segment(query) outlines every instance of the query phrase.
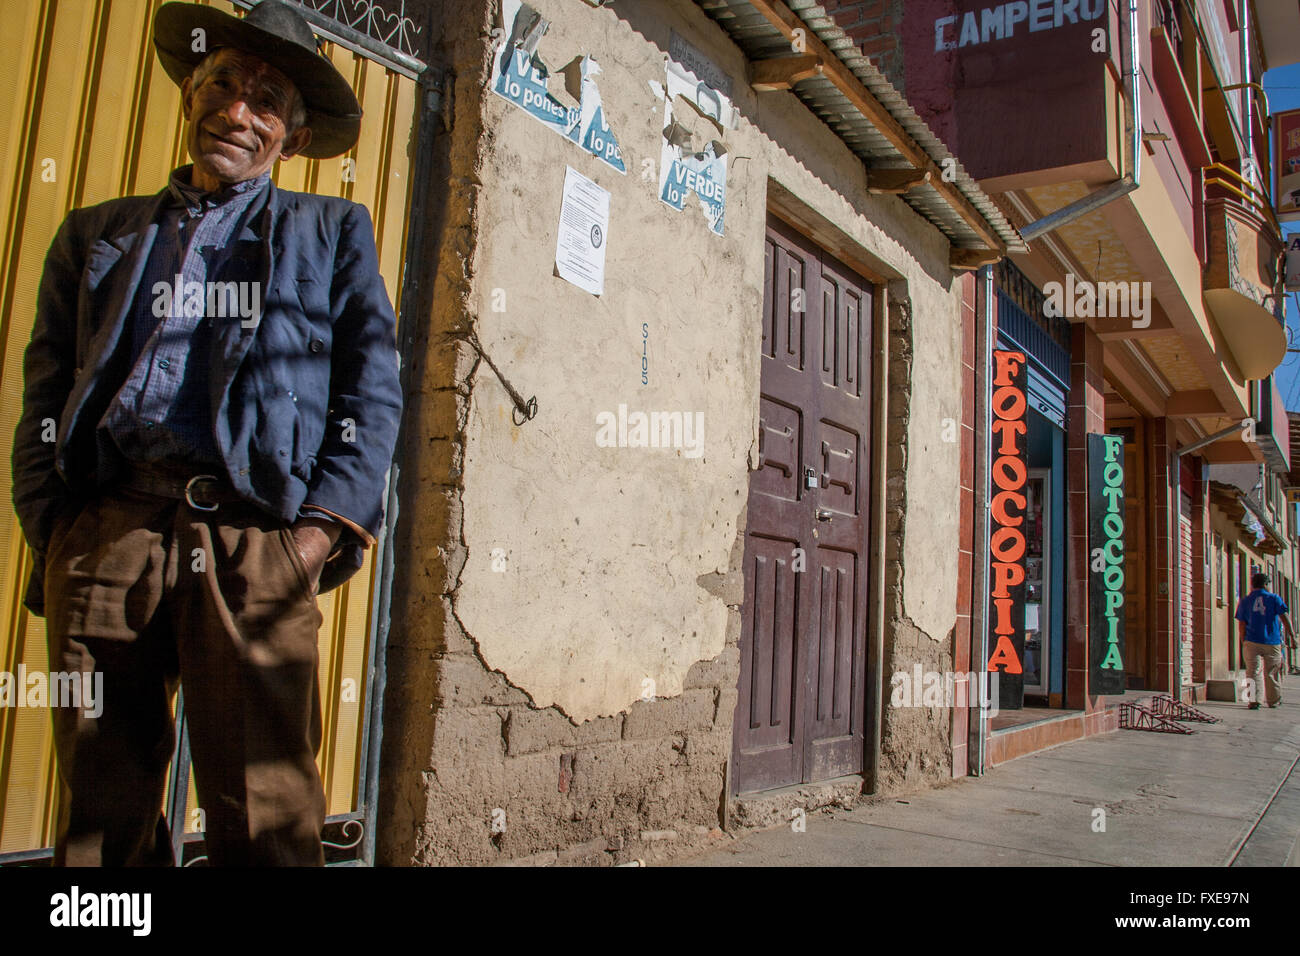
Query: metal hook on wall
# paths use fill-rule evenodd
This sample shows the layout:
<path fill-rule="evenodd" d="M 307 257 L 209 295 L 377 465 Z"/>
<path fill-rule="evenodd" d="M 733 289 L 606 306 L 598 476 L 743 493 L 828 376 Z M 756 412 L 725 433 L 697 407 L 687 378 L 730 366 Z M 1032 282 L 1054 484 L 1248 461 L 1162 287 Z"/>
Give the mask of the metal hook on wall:
<path fill-rule="evenodd" d="M 537 399 L 533 396 L 525 400 L 522 396 L 503 375 L 481 345 L 475 332 L 471 330 L 468 335 L 467 339 L 477 352 L 488 364 L 508 393 L 514 405 L 512 412 L 512 419 L 516 425 L 521 425 L 535 418 L 538 410 Z"/>

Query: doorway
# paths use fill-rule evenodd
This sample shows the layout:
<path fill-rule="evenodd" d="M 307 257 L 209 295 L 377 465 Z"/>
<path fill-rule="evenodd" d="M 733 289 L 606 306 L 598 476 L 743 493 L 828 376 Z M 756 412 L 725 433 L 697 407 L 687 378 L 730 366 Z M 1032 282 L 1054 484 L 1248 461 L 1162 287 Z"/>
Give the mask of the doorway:
<path fill-rule="evenodd" d="M 1047 697 L 1050 690 L 1050 674 L 1055 655 L 1052 638 L 1053 549 L 1054 545 L 1050 518 L 1052 497 L 1051 468 L 1030 468 L 1028 474 L 1025 517 L 1027 550 L 1026 555 L 1025 614 L 1024 694 Z"/>
<path fill-rule="evenodd" d="M 875 294 L 867 280 L 770 215 L 766 230 L 758 468 L 750 474 L 744 566 L 745 594 L 742 616 L 740 684 L 733 743 L 733 792 L 742 793 L 860 773 L 864 766 L 868 555 L 870 500 L 869 426 L 872 403 L 871 364 Z"/>

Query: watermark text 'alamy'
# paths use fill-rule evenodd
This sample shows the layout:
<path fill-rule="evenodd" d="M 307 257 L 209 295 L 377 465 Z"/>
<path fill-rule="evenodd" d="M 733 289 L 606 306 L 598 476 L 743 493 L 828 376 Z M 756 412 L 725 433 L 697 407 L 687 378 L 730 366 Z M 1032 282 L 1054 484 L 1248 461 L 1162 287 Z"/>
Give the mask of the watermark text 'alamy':
<path fill-rule="evenodd" d="M 1133 328 L 1147 328 L 1151 323 L 1151 282 L 1094 282 L 1076 279 L 1073 273 L 1067 273 L 1065 283 L 1053 281 L 1042 286 L 1045 296 L 1044 311 L 1048 317 L 1083 318 L 1131 318 Z"/>

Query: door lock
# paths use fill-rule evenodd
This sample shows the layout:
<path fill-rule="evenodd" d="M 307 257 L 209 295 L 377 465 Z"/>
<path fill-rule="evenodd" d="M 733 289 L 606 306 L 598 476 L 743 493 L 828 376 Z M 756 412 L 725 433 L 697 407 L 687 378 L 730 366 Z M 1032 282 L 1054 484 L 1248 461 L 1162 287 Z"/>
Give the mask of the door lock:
<path fill-rule="evenodd" d="M 818 487 L 818 480 L 815 471 L 812 467 L 804 467 L 804 473 L 805 489 L 813 489 Z"/>
<path fill-rule="evenodd" d="M 816 508 L 816 517 L 818 521 L 823 521 L 827 522 L 831 521 L 833 517 L 833 513 L 830 509 L 822 508 Z"/>

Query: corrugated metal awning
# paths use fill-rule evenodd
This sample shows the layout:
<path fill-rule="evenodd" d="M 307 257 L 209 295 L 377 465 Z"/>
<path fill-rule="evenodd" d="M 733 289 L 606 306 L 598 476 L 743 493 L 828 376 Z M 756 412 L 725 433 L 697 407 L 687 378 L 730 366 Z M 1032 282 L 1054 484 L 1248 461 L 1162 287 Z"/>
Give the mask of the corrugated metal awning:
<path fill-rule="evenodd" d="M 859 156 L 870 170 L 919 168 L 918 157 L 934 174 L 931 179 L 900 194 L 906 203 L 941 230 L 958 249 L 1024 252 L 1027 247 L 1011 224 L 903 97 L 815 0 L 695 0 L 698 6 L 727 32 L 751 62 L 792 57 L 791 30 L 802 26 L 807 31 L 806 44 L 808 54 L 823 52 L 838 62 L 825 64 L 820 73 L 791 83 L 791 90 Z M 952 182 L 942 181 L 944 167 L 956 174 Z M 863 108 L 879 107 L 874 117 Z"/>
<path fill-rule="evenodd" d="M 1287 544 L 1284 536 L 1273 525 L 1258 503 L 1236 486 L 1212 480 L 1209 485 L 1211 502 L 1218 507 L 1242 530 L 1254 538 L 1254 547 L 1262 552 L 1276 555 L 1285 551 Z"/>

